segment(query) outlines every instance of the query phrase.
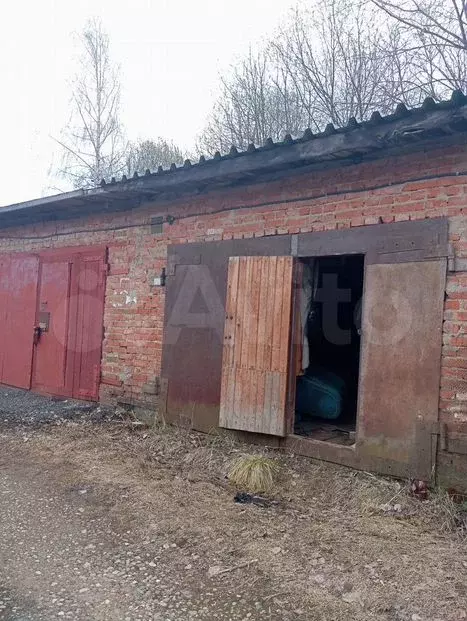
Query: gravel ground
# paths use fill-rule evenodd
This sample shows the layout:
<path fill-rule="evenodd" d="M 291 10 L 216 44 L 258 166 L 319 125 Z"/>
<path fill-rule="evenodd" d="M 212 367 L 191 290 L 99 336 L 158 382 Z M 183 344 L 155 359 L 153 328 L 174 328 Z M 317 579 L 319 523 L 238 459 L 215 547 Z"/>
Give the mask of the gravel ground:
<path fill-rule="evenodd" d="M 175 542 L 167 548 L 155 540 L 135 541 L 133 529 L 117 530 L 96 501 L 92 489 L 85 487 L 70 488 L 60 494 L 47 473 L 38 473 L 35 468 L 9 468 L 2 464 L 0 484 L 0 505 L 2 517 L 0 548 L 1 571 L 0 618 L 9 621 L 47 621 L 51 619 L 132 621 L 141 620 L 232 619 L 251 619 L 251 609 L 244 599 L 209 587 L 200 580 L 197 584 L 186 583 L 180 590 L 178 582 L 173 580 L 164 557 L 177 557 L 178 564 L 189 565 L 193 560 Z M 280 619 L 276 615 L 260 610 L 258 618 Z"/>
<path fill-rule="evenodd" d="M 77 621 L 185 621 L 194 619 L 244 621 L 258 618 L 272 620 L 303 619 L 289 611 L 276 611 L 268 601 L 256 601 L 255 593 L 244 580 L 239 581 L 240 593 L 232 592 L 231 585 L 219 585 L 204 571 L 201 577 L 198 572 L 200 555 L 193 551 L 181 532 L 170 538 L 150 537 L 151 529 L 141 529 L 134 515 L 128 515 L 125 505 L 125 493 L 117 492 L 123 505 L 116 513 L 109 510 L 116 502 L 98 486 L 75 482 L 76 471 L 63 461 L 59 471 L 50 464 L 43 464 L 28 448 L 33 446 L 40 428 L 48 423 L 55 430 L 73 420 L 92 425 L 112 418 L 112 409 L 72 400 L 55 399 L 7 387 L 0 387 L 1 454 L 0 464 L 0 621 L 49 621 L 56 618 Z M 182 584 L 174 572 L 186 574 Z"/>
<path fill-rule="evenodd" d="M 28 391 L 0 385 L 0 424 L 36 426 L 78 419 L 99 422 L 110 419 L 115 416 L 115 409 L 95 403 L 39 395 Z"/>
<path fill-rule="evenodd" d="M 43 396 L 27 391 L 0 385 L 0 422 L 11 424 L 30 425 L 37 425 L 51 423 L 63 420 L 69 420 L 86 416 L 98 420 L 103 418 L 112 411 L 94 403 Z"/>
<path fill-rule="evenodd" d="M 403 485 L 390 480 L 272 452 L 282 471 L 272 494 L 278 503 L 268 508 L 237 504 L 225 476 L 227 466 L 241 455 L 259 449 L 174 428 L 146 429 L 96 408 L 51 400 L 4 388 L 0 392 L 0 547 L 0 620 L 5 621 L 50 621 L 57 618 L 78 621 L 367 621 L 460 621 L 467 618 L 467 552 L 465 539 L 455 526 L 451 505 L 440 495 L 424 503 L 410 497 Z"/>

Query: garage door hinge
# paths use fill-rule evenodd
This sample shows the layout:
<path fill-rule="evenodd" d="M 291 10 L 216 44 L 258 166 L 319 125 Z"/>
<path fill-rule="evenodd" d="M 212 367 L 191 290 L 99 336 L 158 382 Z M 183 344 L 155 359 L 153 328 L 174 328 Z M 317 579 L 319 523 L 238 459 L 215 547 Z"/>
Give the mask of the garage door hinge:
<path fill-rule="evenodd" d="M 175 269 L 180 260 L 177 254 L 174 253 L 169 255 L 167 261 L 167 275 L 172 277 L 175 273 Z"/>
<path fill-rule="evenodd" d="M 446 423 L 437 422 L 433 424 L 432 429 L 432 435 L 437 435 L 440 439 L 440 450 L 446 451 L 447 447 L 447 427 Z"/>
<path fill-rule="evenodd" d="M 298 236 L 297 234 L 293 234 L 291 237 L 291 255 L 294 256 L 298 256 Z"/>

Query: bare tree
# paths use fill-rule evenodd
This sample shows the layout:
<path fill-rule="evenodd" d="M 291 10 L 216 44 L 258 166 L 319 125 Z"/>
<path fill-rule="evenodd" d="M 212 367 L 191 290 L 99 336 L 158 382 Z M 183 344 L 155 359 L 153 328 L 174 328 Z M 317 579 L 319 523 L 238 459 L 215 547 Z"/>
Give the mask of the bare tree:
<path fill-rule="evenodd" d="M 386 53 L 387 33 L 376 27 L 370 13 L 363 15 L 363 9 L 354 3 L 332 1 L 319 4 L 313 11 L 306 12 L 297 10 L 291 22 L 272 45 L 280 62 L 293 82 L 302 106 L 307 110 L 310 127 L 321 130 L 328 121 L 341 126 L 351 117 L 366 118 L 376 109 L 386 112 L 394 107 L 395 92 L 397 87 L 393 78 L 392 57 Z"/>
<path fill-rule="evenodd" d="M 295 136 L 307 127 L 320 131 L 329 122 L 339 125 L 345 124 L 350 117 L 365 118 L 376 109 L 386 112 L 393 109 L 404 86 L 400 82 L 407 79 L 405 72 L 406 59 L 388 53 L 388 43 L 391 35 L 393 46 L 398 41 L 395 35 L 396 25 L 392 30 L 377 28 L 374 22 L 374 12 L 364 11 L 363 6 L 350 0 L 342 2 L 321 0 L 310 10 L 296 9 L 288 22 L 265 48 L 255 54 L 251 53 L 235 67 L 229 76 L 221 78 L 221 93 L 197 147 L 210 153 L 217 149 L 225 151 L 232 143 L 243 150 L 249 143 L 262 144 L 267 138 L 282 139 L 287 132 Z"/>
<path fill-rule="evenodd" d="M 184 154 L 181 149 L 174 144 L 160 137 L 156 140 L 146 140 L 135 143 L 129 145 L 126 158 L 126 166 L 129 176 L 135 172 L 143 173 L 147 170 L 154 171 L 160 166 L 167 169 L 173 163 L 179 165 L 184 163 Z"/>
<path fill-rule="evenodd" d="M 467 3 L 463 0 L 371 0 L 387 19 L 388 15 L 394 24 L 398 24 L 411 44 L 411 57 L 413 65 L 417 67 L 416 82 L 421 90 L 436 99 L 444 97 L 449 90 L 460 89 L 464 91 L 467 87 Z"/>
<path fill-rule="evenodd" d="M 221 77 L 221 93 L 214 107 L 207 125 L 200 138 L 197 150 L 212 154 L 217 150 L 226 151 L 233 144 L 242 149 L 246 149 L 250 143 L 263 144 L 267 138 L 282 139 L 286 130 L 294 132 L 303 126 L 303 118 L 295 92 L 290 90 L 292 83 L 282 67 L 275 65 L 268 49 L 254 53 L 250 50 L 248 56 L 240 61 L 238 65 L 233 67 L 230 75 Z"/>
<path fill-rule="evenodd" d="M 388 15 L 413 31 L 423 36 L 425 41 L 430 40 L 440 45 L 459 50 L 467 51 L 467 3 L 463 0 L 371 0 L 374 4 Z"/>
<path fill-rule="evenodd" d="M 125 147 L 119 115 L 120 101 L 120 85 L 118 68 L 110 60 L 109 39 L 99 19 L 93 19 L 88 22 L 81 34 L 82 53 L 79 59 L 79 71 L 72 84 L 72 112 L 69 126 L 63 131 L 59 143 L 63 150 L 63 164 L 59 173 L 75 187 L 96 186 L 102 179 L 121 173 L 125 166 Z"/>
<path fill-rule="evenodd" d="M 269 137 L 281 140 L 287 132 L 295 136 L 307 127 L 319 132 L 329 122 L 342 127 L 353 116 L 359 121 L 367 119 L 376 110 L 384 114 L 391 113 L 399 102 L 415 107 L 427 96 L 440 100 L 449 90 L 467 87 L 467 53 L 463 46 L 465 12 L 458 0 L 343 0 L 316 0 L 307 8 L 296 8 L 274 38 L 262 50 L 243 59 L 228 76 L 221 79 L 221 93 L 198 144 L 199 150 L 212 153 L 216 150 L 226 151 L 232 143 L 244 150 L 250 141 L 260 145 Z"/>

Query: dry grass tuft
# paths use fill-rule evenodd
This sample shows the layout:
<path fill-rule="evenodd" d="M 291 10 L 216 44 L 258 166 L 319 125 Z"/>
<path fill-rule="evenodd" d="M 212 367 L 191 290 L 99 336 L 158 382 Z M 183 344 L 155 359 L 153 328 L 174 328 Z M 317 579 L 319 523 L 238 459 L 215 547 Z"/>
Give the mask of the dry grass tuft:
<path fill-rule="evenodd" d="M 467 535 L 467 508 L 466 503 L 457 503 L 447 491 L 441 488 L 435 488 L 429 495 L 429 500 L 420 502 L 416 500 L 412 504 L 418 504 L 418 514 L 424 521 L 429 523 L 438 530 L 444 533 L 454 533 L 464 539 Z"/>
<path fill-rule="evenodd" d="M 229 481 L 238 488 L 242 490 L 255 493 L 260 492 L 267 492 L 271 490 L 275 482 L 276 476 L 279 471 L 279 466 L 277 461 L 262 455 L 249 455 L 238 458 L 231 468 L 228 474 Z"/>

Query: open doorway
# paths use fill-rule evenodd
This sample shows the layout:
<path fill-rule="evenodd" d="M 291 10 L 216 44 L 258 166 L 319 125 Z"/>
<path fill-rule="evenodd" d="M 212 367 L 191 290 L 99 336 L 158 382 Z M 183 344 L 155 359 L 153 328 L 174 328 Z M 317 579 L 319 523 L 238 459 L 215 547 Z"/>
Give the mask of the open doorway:
<path fill-rule="evenodd" d="M 296 383 L 295 418 L 294 432 L 299 435 L 343 445 L 355 444 L 361 332 L 361 315 L 364 273 L 364 255 L 345 255 L 302 259 L 302 280 L 299 292 L 299 308 L 297 312 Z"/>

